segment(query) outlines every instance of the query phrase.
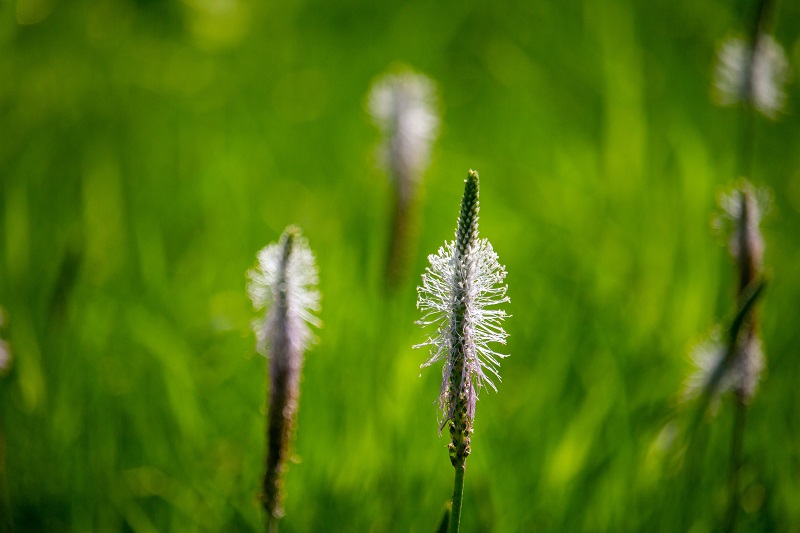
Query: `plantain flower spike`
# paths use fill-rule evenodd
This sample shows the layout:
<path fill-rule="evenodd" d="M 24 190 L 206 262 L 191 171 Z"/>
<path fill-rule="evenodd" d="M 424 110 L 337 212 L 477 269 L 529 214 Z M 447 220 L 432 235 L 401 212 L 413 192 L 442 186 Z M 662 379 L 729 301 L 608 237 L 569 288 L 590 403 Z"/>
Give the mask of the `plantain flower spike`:
<path fill-rule="evenodd" d="M 478 238 L 479 190 L 479 177 L 477 172 L 470 170 L 466 182 L 454 241 L 447 243 L 434 254 L 429 256 L 430 265 L 422 277 L 422 286 L 418 287 L 418 307 L 424 316 L 416 323 L 424 327 L 436 326 L 436 333 L 414 348 L 430 347 L 430 357 L 420 367 L 427 367 L 443 360 L 442 381 L 438 403 L 441 412 L 440 432 L 449 421 L 451 441 L 449 448 L 451 461 L 454 466 L 462 465 L 470 452 L 470 441 L 479 389 L 488 386 L 496 391 L 495 380 L 500 380 L 499 369 L 500 359 L 507 357 L 489 347 L 490 343 L 505 344 L 507 336 L 501 325 L 506 315 L 505 311 L 494 306 L 510 301 L 506 294 L 507 286 L 503 284 L 506 272 L 488 240 Z"/>
<path fill-rule="evenodd" d="M 273 526 L 283 515 L 282 502 L 283 498 L 282 479 L 290 453 L 298 407 L 300 378 L 305 351 L 314 339 L 310 326 L 320 326 L 315 314 L 320 309 L 320 294 L 317 289 L 318 273 L 314 256 L 298 227 L 290 226 L 284 231 L 278 243 L 270 244 L 258 253 L 258 266 L 248 272 L 248 292 L 256 310 L 266 309 L 264 317 L 255 321 L 253 325 L 258 339 L 257 350 L 268 359 L 269 373 L 266 467 L 260 499 L 269 523 Z"/>
<path fill-rule="evenodd" d="M 422 174 L 429 161 L 432 142 L 437 137 L 439 126 L 439 118 L 436 109 L 436 95 L 435 84 L 426 76 L 410 72 L 388 74 L 378 79 L 372 86 L 368 99 L 367 107 L 374 121 L 384 135 L 384 143 L 380 146 L 379 156 L 380 162 L 393 181 L 400 197 L 407 199 L 414 195 Z"/>
<path fill-rule="evenodd" d="M 757 311 L 753 310 L 742 317 L 741 327 L 734 334 L 734 338 L 723 339 L 719 331 L 715 331 L 708 340 L 697 346 L 691 356 L 696 369 L 686 382 L 686 395 L 691 398 L 703 391 L 713 398 L 732 390 L 741 403 L 748 404 L 755 394 L 760 377 L 765 365 L 765 359 L 759 332 Z M 746 305 L 754 290 L 763 278 L 765 245 L 760 226 L 763 208 L 767 201 L 767 194 L 757 190 L 748 182 L 743 179 L 733 191 L 721 197 L 720 204 L 723 210 L 722 222 L 726 222 L 730 226 L 729 251 L 738 268 L 737 305 L 741 308 Z"/>
<path fill-rule="evenodd" d="M 435 84 L 426 76 L 409 72 L 383 75 L 374 83 L 369 94 L 367 106 L 374 122 L 382 132 L 383 141 L 379 147 L 379 162 L 392 181 L 394 191 L 394 203 L 390 229 L 386 270 L 386 279 L 389 287 L 397 287 L 404 277 L 412 243 L 414 220 L 414 206 L 422 176 L 429 163 L 432 144 L 438 134 L 439 118 L 437 111 Z"/>
<path fill-rule="evenodd" d="M 775 119 L 784 106 L 785 97 L 784 86 L 789 76 L 789 65 L 782 47 L 770 36 L 761 32 L 753 45 L 738 37 L 731 37 L 724 41 L 719 50 L 714 83 L 718 102 L 725 106 L 743 102 L 748 103 L 768 118 Z"/>

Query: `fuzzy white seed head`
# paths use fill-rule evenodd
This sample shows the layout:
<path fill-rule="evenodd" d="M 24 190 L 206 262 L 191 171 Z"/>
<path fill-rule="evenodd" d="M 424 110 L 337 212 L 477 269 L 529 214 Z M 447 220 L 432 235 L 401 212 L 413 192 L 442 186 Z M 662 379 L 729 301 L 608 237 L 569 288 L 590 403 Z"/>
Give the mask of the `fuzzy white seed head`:
<path fill-rule="evenodd" d="M 289 345 L 289 353 L 303 352 L 314 338 L 309 325 L 319 326 L 319 319 L 313 314 L 320 309 L 320 294 L 316 287 L 318 283 L 318 273 L 314 256 L 309 247 L 306 239 L 297 232 L 293 237 L 290 253 L 284 266 L 284 242 L 274 243 L 267 246 L 258 253 L 258 266 L 248 272 L 248 293 L 256 310 L 267 309 L 265 317 L 254 322 L 253 326 L 257 336 L 259 354 L 269 357 L 269 346 L 285 335 Z M 275 304 L 285 296 L 286 314 L 284 324 Z M 285 328 L 285 333 L 281 332 L 281 328 Z"/>
<path fill-rule="evenodd" d="M 765 245 L 760 226 L 763 215 L 768 211 L 771 200 L 769 190 L 765 188 L 757 189 L 744 180 L 738 187 L 720 196 L 719 203 L 722 213 L 718 226 L 721 230 L 729 232 L 729 250 L 732 257 L 739 263 L 743 262 L 748 257 L 752 257 L 760 271 Z"/>
<path fill-rule="evenodd" d="M 739 275 L 739 292 L 744 291 L 762 276 L 763 270 L 765 243 L 760 226 L 762 218 L 769 209 L 771 196 L 768 188 L 756 188 L 743 178 L 732 190 L 720 196 L 719 203 L 722 211 L 715 222 L 716 229 L 723 235 L 728 236 L 728 245 L 731 256 L 737 264 Z"/>
<path fill-rule="evenodd" d="M 424 75 L 407 72 L 386 75 L 374 82 L 369 94 L 367 106 L 372 118 L 384 135 L 384 140 L 379 150 L 379 160 L 387 172 L 393 178 L 401 196 L 407 198 L 414 193 L 415 187 L 429 161 L 431 145 L 438 133 L 439 119 L 436 109 L 436 95 L 435 84 Z"/>
<path fill-rule="evenodd" d="M 501 324 L 507 313 L 495 306 L 509 301 L 505 281 L 506 272 L 488 240 L 479 240 L 479 174 L 471 169 L 466 179 L 454 241 L 445 244 L 437 253 L 429 256 L 430 265 L 422 277 L 422 286 L 418 287 L 417 307 L 422 311 L 422 318 L 416 323 L 424 327 L 436 326 L 436 333 L 414 348 L 429 347 L 431 355 L 421 368 L 443 361 L 442 380 L 438 402 L 441 414 L 440 431 L 449 423 L 451 442 L 448 446 L 451 463 L 456 469 L 463 468 L 471 449 L 470 444 L 479 390 L 487 385 L 496 391 L 495 378 L 500 381 L 499 360 L 507 356 L 494 351 L 489 344 L 496 342 L 504 344 L 507 336 Z"/>
<path fill-rule="evenodd" d="M 755 395 L 765 363 L 765 359 L 760 339 L 753 335 L 743 335 L 737 345 L 730 361 L 726 363 L 727 346 L 721 339 L 718 328 L 705 340 L 696 346 L 690 355 L 694 370 L 685 383 L 683 396 L 685 400 L 691 400 L 706 392 L 710 393 L 712 405 L 716 406 L 719 396 L 733 390 L 747 402 Z M 712 386 L 713 378 L 718 373 L 720 376 L 713 390 L 707 390 Z"/>
<path fill-rule="evenodd" d="M 473 272 L 463 297 L 466 310 L 462 325 L 453 319 L 460 301 L 454 296 L 459 292 L 454 285 L 458 263 L 454 240 L 445 244 L 437 253 L 428 256 L 431 266 L 426 269 L 422 277 L 422 286 L 418 288 L 417 308 L 422 311 L 422 319 L 416 323 L 423 326 L 434 325 L 437 333 L 414 347 L 430 346 L 430 356 L 421 367 L 426 367 L 445 360 L 440 405 L 446 418 L 444 391 L 450 376 L 450 353 L 460 340 L 465 341 L 466 363 L 465 373 L 473 378 L 478 387 L 488 386 L 497 391 L 494 380 L 500 380 L 500 359 L 507 357 L 488 347 L 493 341 L 505 345 L 508 335 L 501 326 L 507 312 L 490 307 L 510 301 L 506 295 L 507 285 L 501 285 L 506 276 L 505 268 L 498 262 L 497 256 L 488 240 L 482 238 L 471 252 Z M 470 410 L 474 416 L 474 404 Z"/>
<path fill-rule="evenodd" d="M 742 102 L 748 102 L 767 117 L 774 119 L 783 107 L 785 99 L 784 86 L 789 76 L 789 65 L 782 47 L 769 35 L 761 34 L 753 47 L 743 39 L 738 37 L 730 37 L 719 48 L 714 82 L 718 100 L 721 105 L 730 105 Z"/>
<path fill-rule="evenodd" d="M 320 295 L 317 289 L 318 275 L 313 255 L 298 228 L 288 227 L 279 241 L 261 250 L 258 255 L 258 266 L 248 272 L 248 291 L 256 310 L 267 309 L 264 318 L 253 323 L 258 339 L 258 351 L 269 359 L 269 393 L 268 398 L 266 467 L 260 500 L 271 521 L 282 517 L 283 481 L 295 428 L 300 392 L 300 376 L 305 351 L 312 339 L 310 325 L 320 325 L 313 313 L 319 310 Z"/>

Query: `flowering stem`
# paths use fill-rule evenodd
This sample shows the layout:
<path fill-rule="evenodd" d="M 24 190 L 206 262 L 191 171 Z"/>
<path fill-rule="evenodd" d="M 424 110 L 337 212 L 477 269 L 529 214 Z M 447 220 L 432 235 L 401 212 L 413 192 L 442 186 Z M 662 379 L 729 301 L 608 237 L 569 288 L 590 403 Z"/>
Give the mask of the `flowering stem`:
<path fill-rule="evenodd" d="M 740 306 L 753 299 L 750 287 L 756 281 L 756 277 L 761 269 L 761 254 L 756 248 L 750 227 L 754 216 L 752 205 L 752 197 L 742 189 L 741 193 L 741 211 L 739 224 L 738 261 L 740 282 L 737 297 L 737 301 Z M 731 457 L 729 483 L 729 506 L 725 530 L 729 533 L 735 533 L 740 503 L 740 482 L 739 475 L 743 461 L 743 448 L 747 403 L 748 399 L 742 387 L 735 396 L 734 419 L 731 446 Z M 744 342 L 757 335 L 758 323 L 757 311 L 754 307 L 748 314 L 741 313 L 738 327 L 743 329 Z M 739 336 L 737 332 L 730 337 L 731 346 L 737 342 Z M 763 290 L 763 280 L 756 290 Z"/>
<path fill-rule="evenodd" d="M 772 6 L 770 0 L 759 0 L 755 10 L 755 15 L 752 20 L 753 24 L 751 28 L 751 43 L 754 45 L 761 33 L 766 33 Z"/>
<path fill-rule="evenodd" d="M 444 360 L 439 400 L 442 417 L 440 421 L 440 433 L 448 424 L 451 441 L 448 446 L 449 456 L 455 471 L 454 491 L 447 531 L 453 533 L 459 530 L 466 460 L 471 451 L 470 447 L 478 390 L 486 384 L 496 391 L 492 378 L 499 379 L 499 360 L 507 356 L 488 348 L 491 341 L 505 344 L 506 334 L 500 323 L 506 317 L 505 310 L 486 308 L 509 301 L 505 286 L 498 286 L 505 279 L 505 269 L 497 262 L 497 257 L 488 240 L 478 240 L 479 199 L 479 177 L 477 172 L 470 170 L 465 184 L 457 226 L 455 240 L 440 248 L 438 254 L 429 256 L 431 265 L 423 276 L 423 286 L 418 288 L 418 306 L 423 312 L 423 318 L 416 323 L 424 326 L 437 324 L 437 335 L 414 347 L 431 346 L 431 357 L 422 367 Z"/>
<path fill-rule="evenodd" d="M 740 485 L 739 474 L 742 464 L 744 435 L 747 405 L 745 399 L 737 394 L 735 403 L 733 432 L 732 436 L 731 467 L 729 483 L 730 499 L 727 522 L 725 529 L 726 533 L 734 533 L 737 525 L 738 512 L 740 504 Z"/>
<path fill-rule="evenodd" d="M 381 164 L 392 179 L 395 205 L 390 228 L 386 265 L 386 290 L 398 289 L 406 273 L 406 265 L 413 243 L 414 204 L 422 175 L 429 162 L 431 144 L 437 134 L 439 119 L 435 107 L 435 88 L 433 82 L 424 76 L 408 72 L 384 76 L 372 86 L 369 97 L 368 108 L 376 124 L 383 132 L 384 140 L 380 149 Z"/>
<path fill-rule="evenodd" d="M 455 476 L 451 515 L 448 528 L 450 533 L 455 533 L 459 531 L 466 459 L 470 452 L 471 417 L 469 412 L 470 396 L 474 391 L 470 376 L 465 367 L 465 347 L 468 332 L 464 330 L 472 266 L 469 255 L 477 240 L 478 226 L 478 202 L 479 180 L 477 172 L 470 171 L 465 185 L 456 237 L 456 250 L 460 266 L 455 273 L 455 285 L 458 289 L 455 295 L 456 305 L 454 316 L 454 325 L 458 333 L 458 340 L 454 345 L 449 387 L 450 401 L 453 406 L 453 416 L 450 422 L 450 433 L 452 440 L 450 447 L 450 457 L 455 470 Z"/>
<path fill-rule="evenodd" d="M 455 475 L 453 499 L 452 500 L 451 514 L 448 527 L 448 533 L 458 533 L 460 525 L 460 520 L 463 497 L 464 480 L 465 470 L 465 464 L 466 458 L 465 458 L 455 465 Z"/>
<path fill-rule="evenodd" d="M 750 29 L 748 57 L 746 62 L 747 68 L 745 79 L 746 86 L 745 90 L 748 95 L 753 95 L 754 87 L 754 76 L 753 67 L 755 63 L 759 42 L 763 35 L 768 34 L 772 7 L 772 0 L 758 0 L 752 18 L 752 25 Z M 755 114 L 756 110 L 752 98 L 748 98 L 742 108 L 740 128 L 741 127 L 740 166 L 738 170 L 740 175 L 750 177 L 753 170 L 753 162 L 755 147 L 755 131 L 756 125 Z"/>
<path fill-rule="evenodd" d="M 264 455 L 265 471 L 262 481 L 260 499 L 266 518 L 266 531 L 277 532 L 278 522 L 283 515 L 283 480 L 295 430 L 300 390 L 299 385 L 305 350 L 313 339 L 309 325 L 320 324 L 312 312 L 319 311 L 318 274 L 313 255 L 298 227 L 290 226 L 283 233 L 278 243 L 270 244 L 258 253 L 258 267 L 248 271 L 248 292 L 256 310 L 267 309 L 263 318 L 253 323 L 258 339 L 258 351 L 268 359 L 268 394 L 267 398 L 266 443 Z"/>
<path fill-rule="evenodd" d="M 743 105 L 743 109 L 740 115 L 740 141 L 739 162 L 738 174 L 741 176 L 751 176 L 753 168 L 753 156 L 755 141 L 755 128 L 756 124 L 755 117 L 755 110 L 752 104 L 748 102 Z"/>

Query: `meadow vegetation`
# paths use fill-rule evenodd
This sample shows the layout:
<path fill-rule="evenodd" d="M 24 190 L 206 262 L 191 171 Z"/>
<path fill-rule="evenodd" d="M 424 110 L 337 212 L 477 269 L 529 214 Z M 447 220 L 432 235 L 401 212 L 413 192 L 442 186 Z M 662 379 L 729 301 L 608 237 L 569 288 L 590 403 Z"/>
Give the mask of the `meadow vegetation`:
<path fill-rule="evenodd" d="M 706 1 L 370 2 L 158 0 L 19 0 L 0 3 L 0 300 L 5 312 L 0 335 L 14 356 L 0 384 L 1 515 L 19 531 L 263 531 L 258 495 L 264 473 L 265 359 L 258 354 L 251 324 L 256 315 L 245 288 L 257 252 L 296 223 L 316 255 L 322 301 L 318 342 L 306 353 L 292 464 L 286 472 L 283 532 L 433 532 L 453 487 L 446 430 L 441 438 L 437 421 L 438 368 L 422 371 L 416 290 L 431 254 L 451 238 L 467 169 L 481 171 L 481 236 L 489 237 L 508 274 L 507 340 L 498 391 L 482 390 L 476 411 L 461 519 L 463 532 L 713 531 L 726 518 L 735 399 L 724 395 L 715 417 L 703 414 L 689 454 L 683 432 L 694 412 L 681 400 L 694 346 L 737 309 L 738 272 L 724 237 L 713 229 L 719 198 L 742 178 L 742 109 L 714 106 L 714 65 L 718 47 L 731 35 L 748 35 L 755 2 Z M 747 180 L 772 192 L 762 224 L 768 285 L 758 304 L 766 367 L 748 410 L 739 475 L 738 531 L 800 532 L 800 327 L 800 96 L 797 83 L 786 86 L 786 104 L 773 118 L 752 114 Z M 435 82 L 440 123 L 416 200 L 403 270 L 389 290 L 386 275 L 394 190 L 375 152 L 382 139 L 367 110 L 370 85 L 382 72 L 409 67 Z M 782 46 L 795 79 L 800 71 L 800 3 L 777 2 L 770 33 Z"/>

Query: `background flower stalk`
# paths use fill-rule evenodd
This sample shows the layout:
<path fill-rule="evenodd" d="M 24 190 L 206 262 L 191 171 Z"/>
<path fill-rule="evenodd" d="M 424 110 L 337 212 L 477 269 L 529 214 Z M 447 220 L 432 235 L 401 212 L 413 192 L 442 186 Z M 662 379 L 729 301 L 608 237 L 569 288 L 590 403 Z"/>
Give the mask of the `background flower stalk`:
<path fill-rule="evenodd" d="M 733 391 L 741 404 L 748 404 L 755 393 L 764 365 L 764 358 L 759 335 L 757 301 L 763 292 L 763 271 L 764 241 L 760 230 L 761 210 L 755 189 L 744 179 L 738 186 L 728 194 L 722 196 L 720 202 L 724 213 L 722 219 L 730 224 L 729 251 L 737 266 L 738 282 L 736 292 L 737 312 L 725 338 L 716 333 L 707 341 L 698 346 L 692 355 L 696 370 L 688 379 L 686 385 L 686 395 L 691 398 L 702 393 L 707 400 L 714 402 L 719 395 L 729 390 Z"/>
<path fill-rule="evenodd" d="M 269 391 L 268 396 L 266 467 L 262 485 L 261 502 L 267 516 L 268 527 L 274 531 L 277 527 L 277 522 L 283 515 L 283 476 L 294 436 L 300 389 L 300 379 L 305 351 L 313 339 L 310 325 L 320 325 L 313 313 L 319 310 L 320 295 L 317 289 L 318 275 L 314 257 L 298 228 L 291 226 L 285 230 L 277 244 L 271 244 L 258 253 L 258 267 L 247 274 L 250 280 L 248 290 L 256 310 L 266 308 L 266 317 L 253 323 L 258 339 L 258 351 L 269 359 L 268 372 Z"/>
<path fill-rule="evenodd" d="M 733 371 L 738 376 L 733 386 L 736 398 L 734 426 L 732 438 L 730 490 L 730 503 L 726 527 L 727 532 L 733 533 L 736 529 L 740 497 L 740 488 L 739 475 L 742 463 L 745 426 L 747 407 L 754 394 L 764 366 L 764 357 L 759 333 L 758 310 L 754 308 L 748 316 L 742 318 L 745 322 L 740 339 L 732 339 L 731 343 L 738 343 Z M 736 200 L 731 203 L 732 211 L 729 215 L 735 220 L 735 229 L 732 235 L 729 248 L 732 256 L 738 265 L 739 277 L 739 286 L 737 292 L 737 303 L 741 307 L 750 293 L 763 276 L 764 241 L 760 229 L 761 212 L 752 185 L 743 180 L 738 189 L 734 193 Z"/>
<path fill-rule="evenodd" d="M 381 130 L 384 138 L 378 153 L 380 165 L 389 176 L 393 186 L 393 207 L 387 256 L 386 273 L 388 286 L 395 286 L 403 277 L 409 252 L 414 215 L 414 208 L 422 176 L 429 163 L 432 144 L 438 133 L 439 119 L 436 110 L 435 85 L 428 77 L 410 71 L 386 75 L 376 81 L 371 88 L 368 101 L 368 109 L 375 123 Z"/>
<path fill-rule="evenodd" d="M 693 359 L 697 368 L 686 384 L 686 395 L 690 397 L 700 395 L 702 399 L 692 429 L 693 434 L 709 403 L 716 407 L 720 395 L 729 391 L 734 392 L 734 419 L 731 443 L 731 456 L 729 482 L 729 504 L 723 530 L 729 532 L 736 530 L 740 504 L 740 488 L 739 475 L 743 461 L 743 447 L 747 407 L 754 397 L 764 365 L 764 356 L 760 337 L 757 305 L 766 285 L 763 272 L 764 242 L 760 227 L 762 209 L 753 185 L 742 179 L 738 186 L 730 193 L 722 196 L 720 203 L 724 212 L 722 220 L 730 223 L 729 251 L 737 266 L 738 280 L 736 291 L 737 310 L 727 331 L 727 336 L 723 339 L 717 334 L 694 351 Z"/>

